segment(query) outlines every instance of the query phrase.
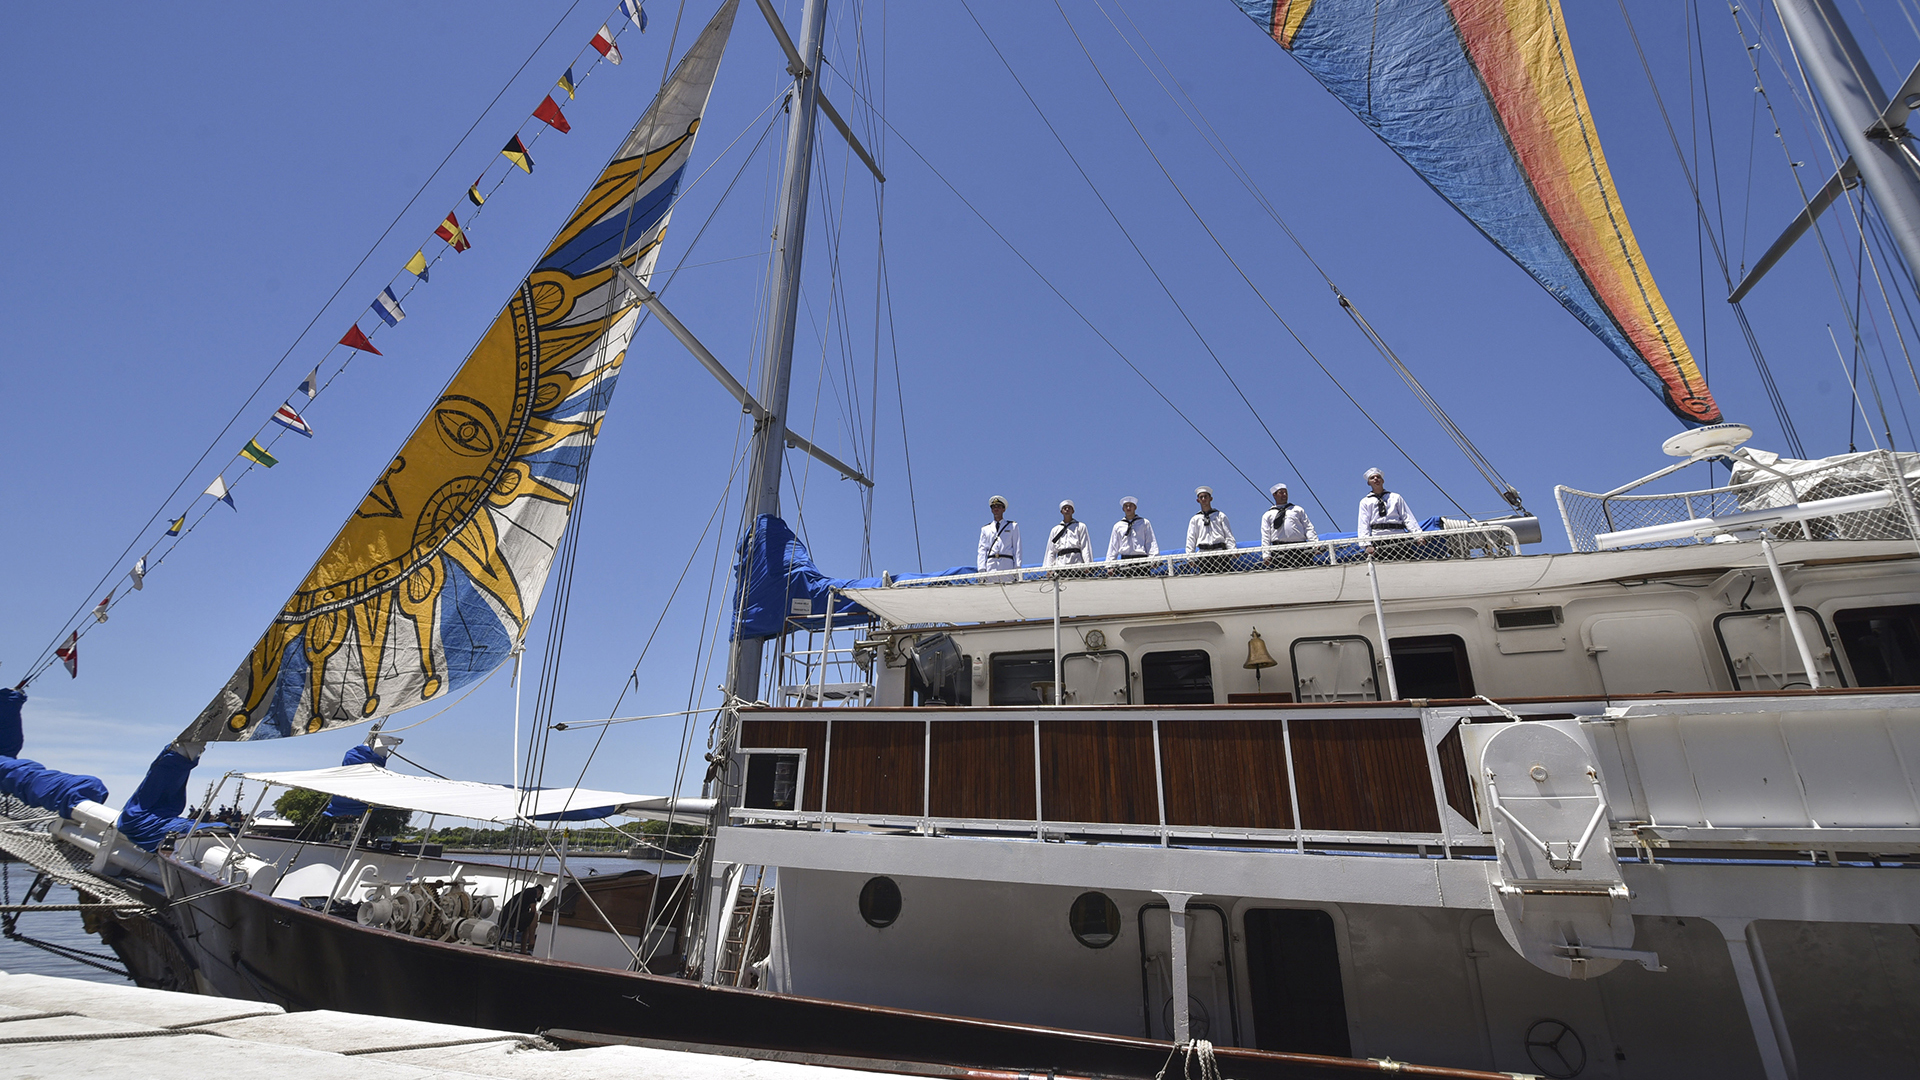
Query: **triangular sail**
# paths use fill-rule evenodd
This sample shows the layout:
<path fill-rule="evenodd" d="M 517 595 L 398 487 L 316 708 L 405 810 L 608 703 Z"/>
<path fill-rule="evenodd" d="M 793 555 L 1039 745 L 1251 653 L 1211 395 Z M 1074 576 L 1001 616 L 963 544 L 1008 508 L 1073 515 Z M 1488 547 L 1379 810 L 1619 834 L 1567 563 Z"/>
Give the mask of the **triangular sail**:
<path fill-rule="evenodd" d="M 234 675 L 181 737 L 188 741 L 247 740 L 307 734 L 377 718 L 461 689 L 505 661 L 533 615 L 578 490 L 580 469 L 599 428 L 639 312 L 616 279 L 616 259 L 645 278 L 651 271 L 733 20 L 737 0 L 727 0 L 504 309 Z"/>
<path fill-rule="evenodd" d="M 1718 423 L 1722 417 L 1636 242 L 1605 160 L 1571 50 L 1559 0 L 1238 0 L 1238 6 L 1436 190 L 1578 318 L 1680 419 L 1690 424 Z"/>

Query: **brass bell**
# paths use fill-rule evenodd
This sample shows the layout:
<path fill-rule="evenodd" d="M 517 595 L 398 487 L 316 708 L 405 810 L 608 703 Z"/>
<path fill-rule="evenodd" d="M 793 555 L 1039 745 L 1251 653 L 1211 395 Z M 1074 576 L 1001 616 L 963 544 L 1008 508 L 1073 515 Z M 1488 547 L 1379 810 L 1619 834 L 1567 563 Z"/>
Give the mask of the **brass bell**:
<path fill-rule="evenodd" d="M 1277 666 L 1277 662 L 1271 655 L 1258 630 L 1254 628 L 1248 643 L 1248 656 L 1243 668 L 1254 670 L 1256 675 L 1256 690 L 1260 685 L 1262 669 Z"/>

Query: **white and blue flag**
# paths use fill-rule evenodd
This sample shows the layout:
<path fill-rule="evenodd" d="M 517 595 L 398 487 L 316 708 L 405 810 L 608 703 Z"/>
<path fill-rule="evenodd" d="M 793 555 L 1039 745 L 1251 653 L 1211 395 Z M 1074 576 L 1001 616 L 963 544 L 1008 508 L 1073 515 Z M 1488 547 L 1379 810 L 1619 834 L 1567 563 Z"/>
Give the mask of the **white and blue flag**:
<path fill-rule="evenodd" d="M 372 306 L 376 314 L 390 326 L 394 326 L 406 316 L 390 285 L 377 297 Z"/>

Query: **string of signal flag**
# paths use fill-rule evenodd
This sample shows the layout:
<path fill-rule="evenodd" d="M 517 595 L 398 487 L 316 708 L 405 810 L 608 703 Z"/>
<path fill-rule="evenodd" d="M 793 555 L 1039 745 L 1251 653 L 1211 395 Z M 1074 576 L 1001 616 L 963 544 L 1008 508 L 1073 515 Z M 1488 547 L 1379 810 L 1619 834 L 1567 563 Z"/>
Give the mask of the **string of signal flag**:
<path fill-rule="evenodd" d="M 406 316 L 402 304 L 420 284 L 428 283 L 431 269 L 450 251 L 461 254 L 473 246 L 467 231 L 490 197 L 518 170 L 531 175 L 535 163 L 529 149 L 547 129 L 569 134 L 571 125 L 550 90 L 498 152 L 509 164 L 484 192 L 489 167 L 465 191 L 469 222 L 463 226 L 458 217 L 459 207 L 448 211 L 432 235 L 444 243 L 428 258 L 429 245 L 421 245 L 368 306 L 380 322 L 370 335 L 357 320 L 229 462 L 180 515 L 170 518 L 163 534 L 147 547 L 122 580 L 131 586 L 124 591 L 119 581 L 61 640 L 33 666 L 15 688 L 24 688 L 58 661 L 73 679 L 79 675 L 79 640 L 95 627 L 107 622 L 115 603 L 144 588 L 144 579 L 220 503 L 239 511 L 231 489 L 256 468 L 272 469 L 280 460 L 271 450 L 287 431 L 311 439 L 316 431 L 293 403 L 303 397 L 309 405 L 349 367 L 358 353 L 384 356 L 371 339 L 383 328 L 397 327 Z M 580 86 L 604 61 L 618 66 L 623 60 L 616 38 L 630 26 L 644 33 L 649 20 L 641 0 L 619 0 L 615 18 L 603 24 L 553 84 L 572 102 Z M 319 375 L 342 347 L 347 352 L 323 382 Z M 244 462 L 231 483 L 224 474 L 239 462 Z M 212 498 L 195 515 L 200 495 Z M 574 72 L 593 53 L 578 77 Z"/>

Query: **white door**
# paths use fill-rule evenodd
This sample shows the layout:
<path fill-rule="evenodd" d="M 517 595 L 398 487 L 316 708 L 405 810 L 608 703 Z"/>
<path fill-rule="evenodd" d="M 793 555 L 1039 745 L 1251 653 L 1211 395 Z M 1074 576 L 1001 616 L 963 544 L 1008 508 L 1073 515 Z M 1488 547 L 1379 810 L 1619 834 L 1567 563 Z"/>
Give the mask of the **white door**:
<path fill-rule="evenodd" d="M 1189 905 L 1187 912 L 1187 963 L 1191 1037 L 1227 1046 L 1240 1046 L 1224 917 L 1221 909 L 1208 905 Z M 1141 909 L 1141 944 L 1144 973 L 1143 985 L 1147 1037 L 1166 1041 L 1173 1039 L 1172 956 L 1170 910 L 1162 904 Z"/>
<path fill-rule="evenodd" d="M 1653 613 L 1601 615 L 1587 623 L 1586 637 L 1600 669 L 1606 694 L 1694 693 L 1716 689 L 1707 669 L 1697 628 L 1692 620 L 1678 613 Z"/>

